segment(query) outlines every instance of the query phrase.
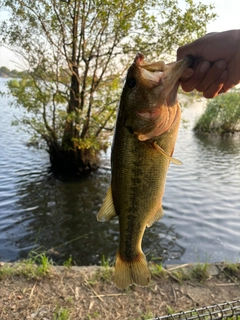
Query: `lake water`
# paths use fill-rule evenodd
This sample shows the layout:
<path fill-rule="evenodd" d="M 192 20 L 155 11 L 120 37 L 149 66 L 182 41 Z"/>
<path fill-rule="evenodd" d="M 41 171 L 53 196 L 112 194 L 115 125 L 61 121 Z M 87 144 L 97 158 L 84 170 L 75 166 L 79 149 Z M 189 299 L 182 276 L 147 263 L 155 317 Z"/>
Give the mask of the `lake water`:
<path fill-rule="evenodd" d="M 102 157 L 102 168 L 87 178 L 82 179 L 64 178 L 56 178 L 49 170 L 48 154 L 43 150 L 37 150 L 26 146 L 29 136 L 11 125 L 12 119 L 21 115 L 21 110 L 8 106 L 9 99 L 0 97 L 0 261 L 10 261 L 25 258 L 31 250 L 48 252 L 56 263 L 61 263 L 71 256 L 77 265 L 98 264 L 103 254 L 113 260 L 118 246 L 118 221 L 114 220 L 106 223 L 97 222 L 96 216 L 108 187 L 110 176 L 109 152 Z M 145 232 L 143 243 L 143 249 L 149 259 L 160 259 L 166 264 L 194 262 L 239 261 L 240 255 L 240 139 L 238 134 L 228 137 L 197 137 L 192 130 L 195 119 L 203 110 L 205 101 L 189 103 L 189 107 L 184 109 L 183 116 L 184 120 L 188 120 L 187 127 L 181 126 L 174 156 L 183 162 L 183 166 L 170 165 L 163 202 L 164 217 Z M 5 79 L 0 79 L 0 91 L 4 89 Z"/>

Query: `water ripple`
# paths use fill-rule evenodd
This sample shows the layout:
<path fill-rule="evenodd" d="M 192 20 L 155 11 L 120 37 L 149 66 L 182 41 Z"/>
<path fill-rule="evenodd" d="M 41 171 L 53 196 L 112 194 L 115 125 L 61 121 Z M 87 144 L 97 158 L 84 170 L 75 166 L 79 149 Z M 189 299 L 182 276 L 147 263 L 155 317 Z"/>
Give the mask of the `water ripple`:
<path fill-rule="evenodd" d="M 4 98 L 1 102 L 0 133 L 0 259 L 11 260 L 26 257 L 30 250 L 40 247 L 51 252 L 55 261 L 65 261 L 71 254 L 77 264 L 86 265 L 98 263 L 102 254 L 114 258 L 118 243 L 118 223 L 116 219 L 106 223 L 96 222 L 96 215 L 101 205 L 110 181 L 110 147 L 107 153 L 102 153 L 102 167 L 87 179 L 78 179 L 68 178 L 58 179 L 48 171 L 49 164 L 48 155 L 42 150 L 37 150 L 25 147 L 29 136 L 22 132 L 16 133 L 16 129 L 10 125 L 16 112 L 19 116 L 22 111 L 10 108 Z M 181 126 L 174 156 L 183 162 L 182 166 L 170 165 L 163 202 L 165 216 L 146 231 L 143 241 L 143 247 L 149 258 L 157 257 L 167 263 L 180 262 L 239 260 L 240 256 L 240 140 L 238 135 L 223 138 L 195 136 L 192 129 L 196 116 L 204 110 L 204 102 L 198 102 L 183 111 L 183 118 L 188 121 L 188 127 Z M 0 79 L 0 88 L 5 80 Z"/>

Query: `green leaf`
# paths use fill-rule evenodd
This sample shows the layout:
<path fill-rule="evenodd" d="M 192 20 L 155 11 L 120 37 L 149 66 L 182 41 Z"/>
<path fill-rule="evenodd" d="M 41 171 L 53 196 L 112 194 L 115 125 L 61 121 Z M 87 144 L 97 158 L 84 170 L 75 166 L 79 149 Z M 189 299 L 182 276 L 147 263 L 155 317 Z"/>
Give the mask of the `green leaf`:
<path fill-rule="evenodd" d="M 52 145 L 60 150 L 62 146 L 80 155 L 77 150 L 90 150 L 94 151 L 106 148 L 116 117 L 116 108 L 126 70 L 132 61 L 137 51 L 141 51 L 145 54 L 148 61 L 161 58 L 167 55 L 169 59 L 175 60 L 175 52 L 178 46 L 191 41 L 204 34 L 208 23 L 216 17 L 213 6 L 195 2 L 191 0 L 185 0 L 184 6 L 180 8 L 177 0 L 86 0 L 66 1 L 58 0 L 40 1 L 26 0 L 18 1 L 1 0 L 1 8 L 8 11 L 8 17 L 0 23 L 0 42 L 18 53 L 22 58 L 25 68 L 21 79 L 15 79 L 8 82 L 9 93 L 13 98 L 13 105 L 24 109 L 26 114 L 14 124 L 24 125 L 24 131 L 28 128 L 35 138 L 44 140 L 47 146 Z"/>

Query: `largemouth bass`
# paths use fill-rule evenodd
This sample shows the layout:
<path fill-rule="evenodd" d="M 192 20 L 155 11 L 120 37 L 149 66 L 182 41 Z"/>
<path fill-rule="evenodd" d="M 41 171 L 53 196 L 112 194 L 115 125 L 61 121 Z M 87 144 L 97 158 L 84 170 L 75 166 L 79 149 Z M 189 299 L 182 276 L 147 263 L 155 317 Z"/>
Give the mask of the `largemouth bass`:
<path fill-rule="evenodd" d="M 181 113 L 176 97 L 180 78 L 183 72 L 193 62 L 190 57 L 174 63 L 166 64 L 162 61 L 149 64 L 145 62 L 143 54 L 138 53 L 133 63 L 128 70 L 126 79 L 121 96 L 113 141 L 111 157 L 111 184 L 97 217 L 98 221 L 107 221 L 118 215 L 120 232 L 119 247 L 116 258 L 114 280 L 117 287 L 122 289 L 134 283 L 143 286 L 147 285 L 150 280 L 150 273 L 145 256 L 141 248 L 142 239 L 146 226 L 149 227 L 163 216 L 162 201 L 169 162 L 180 163 L 172 157 L 180 123 Z"/>

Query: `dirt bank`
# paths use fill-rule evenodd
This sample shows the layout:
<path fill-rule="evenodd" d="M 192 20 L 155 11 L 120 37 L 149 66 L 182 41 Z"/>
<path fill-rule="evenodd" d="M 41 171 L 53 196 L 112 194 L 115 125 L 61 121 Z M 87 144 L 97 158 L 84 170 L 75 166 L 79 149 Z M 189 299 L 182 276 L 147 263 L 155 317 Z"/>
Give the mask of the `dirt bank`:
<path fill-rule="evenodd" d="M 136 320 L 141 319 L 149 319 L 167 314 L 199 307 L 240 299 L 240 266 L 223 264 L 207 265 L 195 265 L 173 266 L 165 270 L 158 266 L 152 268 L 153 278 L 148 287 L 140 287 L 134 286 L 122 291 L 117 289 L 112 283 L 112 269 L 108 267 L 52 267 L 44 274 L 37 274 L 28 270 L 19 272 L 6 272 L 6 264 L 2 263 L 0 267 L 0 320 L 29 319 L 39 319 L 44 320 L 57 319 L 61 320 L 86 319 L 122 319 Z"/>

